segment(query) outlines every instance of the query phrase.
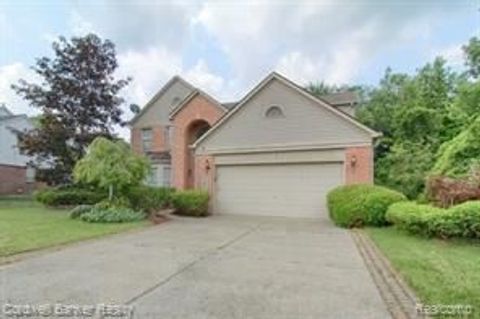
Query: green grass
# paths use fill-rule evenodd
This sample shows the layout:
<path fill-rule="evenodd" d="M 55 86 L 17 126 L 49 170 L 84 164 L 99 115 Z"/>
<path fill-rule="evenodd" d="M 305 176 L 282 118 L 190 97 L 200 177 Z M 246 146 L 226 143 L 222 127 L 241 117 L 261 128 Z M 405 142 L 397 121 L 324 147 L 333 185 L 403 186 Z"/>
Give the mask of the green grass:
<path fill-rule="evenodd" d="M 430 239 L 413 236 L 390 227 L 388 228 L 370 228 L 366 230 L 377 245 L 391 261 L 396 270 L 400 272 L 407 282 L 416 292 L 418 296 L 424 304 L 433 305 L 443 304 L 449 305 L 460 304 L 473 306 L 473 315 L 467 318 L 480 318 L 480 241 L 453 240 L 449 241 L 444 241 L 436 239 Z"/>
<path fill-rule="evenodd" d="M 48 208 L 35 203 L 27 199 L 0 198 L 0 256 L 6 256 L 22 252 L 68 243 L 90 238 L 98 237 L 144 226 L 148 224 L 146 221 L 130 223 L 116 224 L 94 224 L 70 219 L 67 210 Z"/>

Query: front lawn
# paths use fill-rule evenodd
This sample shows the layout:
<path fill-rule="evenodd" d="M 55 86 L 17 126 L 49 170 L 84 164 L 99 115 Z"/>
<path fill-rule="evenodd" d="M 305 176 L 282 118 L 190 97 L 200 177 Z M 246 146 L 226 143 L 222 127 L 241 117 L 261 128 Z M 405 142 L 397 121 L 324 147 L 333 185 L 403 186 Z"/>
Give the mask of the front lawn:
<path fill-rule="evenodd" d="M 372 239 L 390 260 L 395 268 L 400 272 L 407 282 L 416 292 L 422 303 L 430 305 L 458 305 L 471 305 L 473 309 L 473 317 L 480 318 L 480 241 L 453 240 L 445 241 L 434 239 L 428 239 L 410 235 L 391 227 L 387 228 L 370 228 L 366 230 Z"/>
<path fill-rule="evenodd" d="M 112 224 L 100 224 L 88 223 L 77 220 L 70 219 L 67 210 L 48 208 L 35 203 L 27 199 L 0 199 L 0 256 L 5 256 L 27 251 L 48 247 L 119 232 L 148 225 L 146 221 L 130 223 Z"/>

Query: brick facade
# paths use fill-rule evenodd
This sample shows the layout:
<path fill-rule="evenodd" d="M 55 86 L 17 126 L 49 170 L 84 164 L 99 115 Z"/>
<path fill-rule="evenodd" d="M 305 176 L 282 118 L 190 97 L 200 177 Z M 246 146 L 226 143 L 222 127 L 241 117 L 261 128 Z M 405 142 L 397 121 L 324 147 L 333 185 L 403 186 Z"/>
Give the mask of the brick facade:
<path fill-rule="evenodd" d="M 165 139 L 165 135 L 166 127 L 161 125 L 145 127 L 146 128 L 152 129 L 152 147 L 150 152 L 160 152 L 169 151 L 170 147 L 169 143 Z M 138 127 L 131 127 L 131 141 L 132 149 L 138 154 L 144 153 L 142 142 L 142 128 Z"/>
<path fill-rule="evenodd" d="M 172 162 L 172 185 L 178 189 L 185 189 L 189 184 L 189 174 L 196 176 L 195 172 L 189 172 L 189 160 L 193 160 L 190 150 L 188 146 L 189 142 L 189 129 L 194 122 L 205 121 L 211 126 L 219 120 L 223 116 L 224 112 L 219 106 L 214 104 L 214 102 L 200 94 L 198 94 L 186 103 L 180 111 L 176 113 L 172 121 L 173 125 Z"/>
<path fill-rule="evenodd" d="M 0 194 L 19 194 L 30 193 L 34 187 L 34 183 L 27 183 L 27 178 L 26 174 L 27 168 L 24 166 L 2 165 L 0 163 Z"/>
<path fill-rule="evenodd" d="M 366 183 L 370 184 L 373 183 L 373 146 L 363 146 L 361 147 L 350 147 L 345 150 L 345 184 L 351 184 Z"/>

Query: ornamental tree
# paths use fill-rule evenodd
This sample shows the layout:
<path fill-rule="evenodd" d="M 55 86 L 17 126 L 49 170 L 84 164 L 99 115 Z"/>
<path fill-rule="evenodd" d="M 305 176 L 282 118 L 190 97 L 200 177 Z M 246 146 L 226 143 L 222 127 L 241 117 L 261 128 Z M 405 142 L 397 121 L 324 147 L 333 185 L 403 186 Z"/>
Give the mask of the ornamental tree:
<path fill-rule="evenodd" d="M 33 107 L 41 111 L 37 127 L 31 131 L 18 132 L 19 147 L 23 153 L 32 157 L 31 165 L 37 167 L 37 178 L 50 184 L 70 183 L 72 170 L 76 162 L 84 155 L 86 148 L 96 137 L 101 136 L 114 139 L 113 125 L 123 125 L 121 107 L 125 100 L 119 96 L 119 92 L 129 83 L 130 79 L 115 79 L 114 74 L 118 66 L 114 44 L 108 40 L 103 40 L 94 34 L 90 34 L 83 37 L 74 37 L 69 40 L 61 37 L 52 44 L 53 57 L 40 57 L 32 68 L 40 80 L 37 84 L 21 80 L 11 87 Z"/>
<path fill-rule="evenodd" d="M 76 163 L 73 173 L 74 178 L 76 182 L 91 184 L 103 189 L 108 189 L 109 193 L 109 200 L 111 200 L 116 192 L 121 194 L 131 187 L 138 185 L 145 179 L 150 169 L 150 164 L 146 157 L 135 154 L 131 149 L 127 143 L 122 140 L 112 141 L 102 137 L 98 137 L 90 144 L 84 157 Z"/>

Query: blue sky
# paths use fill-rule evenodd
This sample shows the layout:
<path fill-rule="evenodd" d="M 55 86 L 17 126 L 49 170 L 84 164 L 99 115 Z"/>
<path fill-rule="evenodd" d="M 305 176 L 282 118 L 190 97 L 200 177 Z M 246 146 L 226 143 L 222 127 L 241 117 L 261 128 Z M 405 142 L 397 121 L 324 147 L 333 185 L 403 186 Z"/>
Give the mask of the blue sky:
<path fill-rule="evenodd" d="M 89 1 L 4 1 L 0 0 L 0 100 L 15 112 L 32 113 L 31 109 L 10 90 L 10 84 L 21 78 L 33 81 L 37 80 L 29 68 L 37 57 L 50 54 L 50 44 L 58 35 L 71 36 L 94 32 L 115 42 L 120 64 L 118 76 L 132 76 L 135 80 L 123 94 L 129 101 L 143 105 L 172 75 L 179 74 L 223 101 L 238 99 L 271 70 L 276 70 L 301 84 L 323 80 L 329 83 L 376 84 L 388 66 L 399 72 L 412 72 L 438 55 L 444 55 L 454 68 L 462 68 L 461 45 L 480 32 L 480 1 L 349 0 L 322 0 L 200 1 L 107 0 Z M 132 115 L 126 110 L 125 119 Z"/>

